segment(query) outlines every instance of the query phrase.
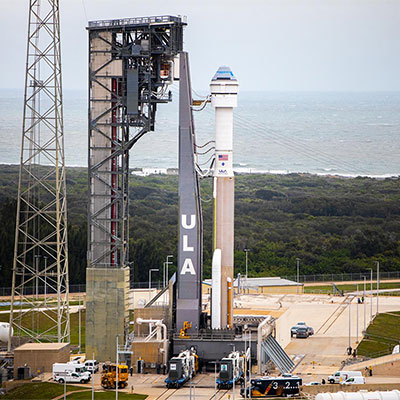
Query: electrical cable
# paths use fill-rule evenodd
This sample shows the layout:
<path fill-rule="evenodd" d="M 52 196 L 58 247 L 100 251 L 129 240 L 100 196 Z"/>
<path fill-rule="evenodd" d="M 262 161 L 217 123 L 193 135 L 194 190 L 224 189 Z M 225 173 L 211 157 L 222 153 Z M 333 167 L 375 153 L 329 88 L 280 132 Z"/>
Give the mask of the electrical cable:
<path fill-rule="evenodd" d="M 215 149 L 215 146 L 211 147 L 206 151 L 204 152 L 197 152 L 196 150 L 196 154 L 199 155 L 204 155 L 210 152 L 210 151 Z"/>
<path fill-rule="evenodd" d="M 209 144 L 211 143 L 215 143 L 215 140 L 211 140 L 207 142 L 203 145 L 199 145 L 195 144 L 195 147 L 199 148 L 203 148 Z"/>
<path fill-rule="evenodd" d="M 301 142 L 292 139 L 282 135 L 275 131 L 269 128 L 266 128 L 259 124 L 252 121 L 246 120 L 239 116 L 235 115 L 235 119 L 239 121 L 239 125 L 244 124 L 240 126 L 247 130 L 252 126 L 257 130 L 251 130 L 251 132 L 261 138 L 265 139 L 264 133 L 268 135 L 274 139 L 275 143 L 279 144 L 318 162 L 329 163 L 334 164 L 334 166 L 341 168 L 345 167 L 351 170 L 357 169 L 354 165 L 343 160 L 338 160 L 328 154 L 315 150 Z"/>
<path fill-rule="evenodd" d="M 192 106 L 192 110 L 194 111 L 198 111 L 196 112 L 204 110 L 208 103 L 208 101 L 210 97 L 209 97 L 205 99 L 202 106 L 200 107 L 202 108 L 197 109 Z"/>
<path fill-rule="evenodd" d="M 88 22 L 87 10 L 86 9 L 85 2 L 84 0 L 80 0 L 82 1 L 82 4 L 86 20 Z"/>

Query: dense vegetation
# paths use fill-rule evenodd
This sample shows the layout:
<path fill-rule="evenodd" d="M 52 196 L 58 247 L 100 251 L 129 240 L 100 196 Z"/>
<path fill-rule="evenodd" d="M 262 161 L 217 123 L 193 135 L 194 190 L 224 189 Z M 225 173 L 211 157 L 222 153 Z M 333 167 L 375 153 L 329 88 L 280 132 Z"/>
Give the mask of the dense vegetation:
<path fill-rule="evenodd" d="M 289 175 L 244 175 L 236 177 L 235 230 L 235 271 L 244 273 L 245 264 L 244 248 L 249 247 L 249 276 L 295 274 L 296 257 L 301 258 L 301 274 L 322 273 L 358 272 L 374 266 L 373 260 L 379 260 L 383 271 L 400 270 L 400 179 L 342 178 L 293 174 Z M 140 177 L 132 176 L 130 182 L 130 260 L 134 262 L 134 280 L 147 281 L 149 268 L 161 268 L 167 254 L 173 254 L 176 262 L 178 200 L 176 176 L 160 176 Z M 67 172 L 70 278 L 71 283 L 85 282 L 87 222 L 86 216 L 87 196 L 87 179 L 86 170 L 82 168 L 69 168 Z M 2 165 L 0 169 L 0 286 L 10 286 L 15 227 L 15 216 L 18 167 Z M 201 186 L 204 217 L 204 277 L 210 277 L 212 230 L 211 180 L 203 180 Z"/>

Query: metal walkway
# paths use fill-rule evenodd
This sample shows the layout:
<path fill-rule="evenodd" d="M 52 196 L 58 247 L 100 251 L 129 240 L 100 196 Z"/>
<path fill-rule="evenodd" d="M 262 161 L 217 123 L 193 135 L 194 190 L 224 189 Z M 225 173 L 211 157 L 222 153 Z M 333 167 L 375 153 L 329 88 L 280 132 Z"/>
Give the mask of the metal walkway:
<path fill-rule="evenodd" d="M 294 363 L 284 350 L 271 334 L 262 342 L 261 346 L 261 350 L 262 364 L 264 364 L 269 360 L 271 360 L 279 370 L 282 373 L 286 373 L 291 372 L 294 367 Z"/>

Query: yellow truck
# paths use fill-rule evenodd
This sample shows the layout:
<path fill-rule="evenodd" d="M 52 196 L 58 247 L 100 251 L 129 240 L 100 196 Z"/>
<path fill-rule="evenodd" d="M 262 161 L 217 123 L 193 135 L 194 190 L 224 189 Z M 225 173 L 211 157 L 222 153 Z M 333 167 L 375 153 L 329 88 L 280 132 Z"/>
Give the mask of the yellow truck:
<path fill-rule="evenodd" d="M 115 363 L 111 363 L 104 366 L 101 378 L 101 384 L 103 388 L 108 389 L 115 389 L 117 380 L 117 369 Z M 128 366 L 124 364 L 118 364 L 118 388 L 125 388 L 128 384 L 128 377 L 129 375 Z"/>

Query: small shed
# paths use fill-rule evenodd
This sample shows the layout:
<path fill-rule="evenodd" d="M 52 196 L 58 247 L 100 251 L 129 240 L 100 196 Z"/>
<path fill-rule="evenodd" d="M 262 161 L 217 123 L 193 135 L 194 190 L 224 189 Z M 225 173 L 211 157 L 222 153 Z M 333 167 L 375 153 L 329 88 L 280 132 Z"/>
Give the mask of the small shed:
<path fill-rule="evenodd" d="M 35 376 L 44 372 L 52 372 L 53 363 L 65 363 L 69 361 L 70 357 L 70 347 L 69 343 L 26 343 L 14 350 L 14 377 L 18 378 L 18 368 L 26 366 L 30 368 L 30 375 Z"/>

